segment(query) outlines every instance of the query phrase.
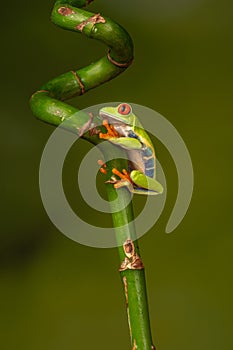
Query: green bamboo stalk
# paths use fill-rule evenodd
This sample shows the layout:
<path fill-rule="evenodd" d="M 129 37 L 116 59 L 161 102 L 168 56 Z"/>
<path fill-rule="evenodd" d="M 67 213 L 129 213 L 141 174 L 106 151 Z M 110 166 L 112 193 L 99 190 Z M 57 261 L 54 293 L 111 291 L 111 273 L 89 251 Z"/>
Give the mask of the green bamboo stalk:
<path fill-rule="evenodd" d="M 121 73 L 133 62 L 133 43 L 128 33 L 120 26 L 108 18 L 98 14 L 94 14 L 83 9 L 91 0 L 57 0 L 53 9 L 51 18 L 54 23 L 62 28 L 84 34 L 88 37 L 103 41 L 109 48 L 108 53 L 96 62 L 79 70 L 73 70 L 51 80 L 34 93 L 29 101 L 33 114 L 39 119 L 50 124 L 57 126 L 65 121 L 65 128 L 72 132 L 77 133 L 93 144 L 98 144 L 100 148 L 102 140 L 96 135 L 85 133 L 84 125 L 88 122 L 89 117 L 84 113 L 79 113 L 77 119 L 72 117 L 77 113 L 78 109 L 62 102 L 76 95 L 80 95 L 112 79 Z M 131 202 L 122 210 L 118 210 L 114 201 L 117 195 L 120 202 L 129 203 L 130 192 L 124 188 L 116 190 L 111 184 L 106 184 L 107 193 L 110 205 L 115 210 L 112 214 L 113 223 L 116 234 L 116 239 L 119 246 L 119 252 L 121 263 L 120 272 L 125 298 L 132 348 L 140 350 L 154 350 L 150 327 L 144 268 L 139 252 L 135 229 L 133 222 L 134 216 Z M 107 163 L 107 180 L 111 177 L 113 167 L 120 169 L 127 168 L 127 161 L 121 158 L 123 151 L 113 145 L 115 155 L 115 159 Z M 113 151 L 104 149 L 105 154 Z"/>
<path fill-rule="evenodd" d="M 119 188 L 117 191 L 112 185 L 107 183 L 106 186 L 109 202 L 112 209 L 112 218 L 117 241 L 119 254 L 121 263 L 120 272 L 125 298 L 131 344 L 134 350 L 154 350 L 155 348 L 153 344 L 151 332 L 147 296 L 145 274 L 144 267 L 140 255 L 138 243 L 136 236 L 135 226 L 133 222 L 134 218 L 132 203 L 130 200 L 130 192 L 125 188 Z M 105 156 L 114 154 L 114 159 L 107 163 L 107 180 L 111 177 L 113 168 L 120 169 L 127 168 L 126 161 L 121 158 L 127 155 L 120 149 L 115 146 L 111 145 L 108 149 L 104 148 Z M 125 268 L 128 262 L 128 266 L 133 265 L 134 260 L 135 268 Z M 117 211 L 119 206 L 125 209 Z M 114 201 L 118 195 L 119 202 Z M 101 148 L 101 144 L 98 146 Z"/>
<path fill-rule="evenodd" d="M 131 38 L 127 32 L 120 26 L 108 18 L 88 12 L 81 8 L 91 1 L 83 0 L 66 0 L 63 1 L 57 0 L 52 11 L 51 20 L 57 25 L 65 29 L 85 34 L 87 37 L 96 39 L 104 43 L 109 47 L 109 51 L 104 57 L 84 68 L 77 70 L 73 70 L 57 77 L 44 84 L 31 98 L 30 104 L 34 115 L 38 118 L 53 125 L 58 125 L 76 113 L 77 109 L 66 104 L 63 101 L 75 96 L 81 95 L 90 90 L 112 79 L 121 73 L 132 63 L 133 57 L 133 43 Z"/>

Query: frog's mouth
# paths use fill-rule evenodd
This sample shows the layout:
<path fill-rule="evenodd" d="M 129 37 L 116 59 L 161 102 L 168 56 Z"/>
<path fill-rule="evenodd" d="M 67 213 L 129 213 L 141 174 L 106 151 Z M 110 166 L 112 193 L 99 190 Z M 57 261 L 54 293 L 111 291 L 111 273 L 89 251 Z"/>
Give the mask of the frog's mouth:
<path fill-rule="evenodd" d="M 107 119 L 108 123 L 112 125 L 124 125 L 125 123 L 121 121 L 123 120 L 116 118 L 118 117 L 113 117 L 112 115 L 107 113 L 107 112 L 100 111 L 99 114 L 99 116 L 103 119 Z"/>

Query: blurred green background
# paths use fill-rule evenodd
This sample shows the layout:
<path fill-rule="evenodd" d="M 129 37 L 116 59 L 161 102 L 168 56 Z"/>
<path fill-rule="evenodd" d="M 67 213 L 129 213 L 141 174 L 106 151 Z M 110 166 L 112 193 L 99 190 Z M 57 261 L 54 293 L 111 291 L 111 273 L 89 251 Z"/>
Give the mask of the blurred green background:
<path fill-rule="evenodd" d="M 232 228 L 231 163 L 230 142 L 232 138 L 232 58 L 233 5 L 231 1 L 185 0 L 114 1 L 98 0 L 89 8 L 104 14 L 124 26 L 132 36 L 135 46 L 135 63 L 125 73 L 112 81 L 71 102 L 80 108 L 107 101 L 126 101 L 145 105 L 158 111 L 173 123 L 185 141 L 192 158 L 195 175 L 195 188 L 191 205 L 182 223 L 171 235 L 164 234 L 165 227 L 175 201 L 177 190 L 177 179 L 174 163 L 163 145 L 157 144 L 158 157 L 166 173 L 168 185 L 168 196 L 165 210 L 156 225 L 140 241 L 141 252 L 146 268 L 152 330 L 157 350 L 233 350 L 232 279 Z M 104 46 L 83 36 L 59 29 L 48 20 L 54 1 L 30 2 L 22 1 L 2 5 L 1 27 L 2 38 L 1 42 L 2 118 L 1 148 L 2 152 L 1 171 L 0 299 L 0 347 L 5 350 L 20 349 L 28 350 L 67 349 L 130 349 L 122 288 L 117 269 L 119 265 L 117 249 L 96 249 L 80 245 L 63 236 L 49 220 L 41 202 L 38 184 L 38 172 L 41 154 L 53 127 L 42 123 L 34 118 L 28 106 L 28 98 L 43 83 L 66 71 L 84 66 L 102 56 L 106 50 Z M 72 190 L 76 174 L 72 175 L 72 163 L 68 171 L 73 181 L 66 186 L 72 202 L 80 202 L 80 194 Z M 76 158 L 83 157 L 90 146 L 81 140 L 77 147 Z M 96 223 L 101 225 L 101 215 L 97 215 Z"/>

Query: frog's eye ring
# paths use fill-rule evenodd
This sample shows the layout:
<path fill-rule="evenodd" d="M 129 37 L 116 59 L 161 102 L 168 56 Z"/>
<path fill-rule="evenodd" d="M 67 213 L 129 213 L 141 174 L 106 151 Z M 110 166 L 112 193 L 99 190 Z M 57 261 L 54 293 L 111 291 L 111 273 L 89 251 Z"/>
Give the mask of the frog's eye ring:
<path fill-rule="evenodd" d="M 127 115 L 131 113 L 131 109 L 132 110 L 130 105 L 125 103 L 121 104 L 118 106 L 118 113 L 120 113 L 122 115 Z"/>

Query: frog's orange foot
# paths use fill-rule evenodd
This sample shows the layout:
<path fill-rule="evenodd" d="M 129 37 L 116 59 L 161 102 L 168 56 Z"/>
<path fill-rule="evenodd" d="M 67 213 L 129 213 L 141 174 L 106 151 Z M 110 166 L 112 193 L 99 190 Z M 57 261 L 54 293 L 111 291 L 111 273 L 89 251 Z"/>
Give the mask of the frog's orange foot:
<path fill-rule="evenodd" d="M 117 189 L 123 187 L 133 188 L 133 182 L 130 177 L 130 173 L 123 169 L 122 172 L 119 171 L 115 168 L 113 168 L 112 171 L 113 174 L 109 180 L 104 183 L 106 183 L 113 184 L 115 189 Z M 118 179 L 114 176 L 117 175 L 117 177 L 121 179 Z M 100 161 L 98 161 L 98 162 L 101 166 Z M 102 172 L 101 168 L 100 171 Z"/>
<path fill-rule="evenodd" d="M 108 123 L 107 119 L 104 119 L 103 122 L 103 126 L 107 129 L 107 133 L 99 133 L 99 137 L 103 139 L 115 138 L 119 136 L 119 135 L 115 129 L 113 125 L 108 124 Z"/>
<path fill-rule="evenodd" d="M 104 183 L 113 184 L 114 188 L 117 189 L 123 187 L 132 187 L 131 181 L 130 183 L 129 180 L 123 179 L 117 180 L 119 179 L 116 179 L 113 175 L 110 180 L 109 180 Z"/>
<path fill-rule="evenodd" d="M 115 168 L 113 168 L 112 171 L 113 174 L 118 176 L 121 180 L 116 181 L 116 183 L 114 185 L 115 188 L 118 188 L 124 186 L 128 183 L 133 184 L 133 183 L 130 177 L 130 173 L 128 172 L 124 169 L 121 171 L 123 172 L 121 172 Z"/>
<path fill-rule="evenodd" d="M 107 173 L 106 167 L 107 167 L 103 160 L 98 160 L 98 164 L 101 166 L 100 171 L 102 173 L 106 175 Z"/>
<path fill-rule="evenodd" d="M 131 180 L 128 172 L 124 169 L 123 169 L 122 173 L 116 169 L 114 167 L 112 170 L 113 175 L 110 180 L 106 181 L 106 183 L 113 184 L 114 188 L 117 189 L 124 187 L 126 187 L 131 191 L 133 188 L 133 184 L 132 180 Z M 116 174 L 118 178 L 120 177 L 120 179 L 118 179 L 115 177 Z"/>

